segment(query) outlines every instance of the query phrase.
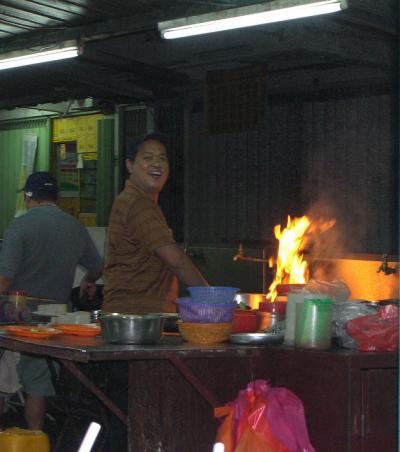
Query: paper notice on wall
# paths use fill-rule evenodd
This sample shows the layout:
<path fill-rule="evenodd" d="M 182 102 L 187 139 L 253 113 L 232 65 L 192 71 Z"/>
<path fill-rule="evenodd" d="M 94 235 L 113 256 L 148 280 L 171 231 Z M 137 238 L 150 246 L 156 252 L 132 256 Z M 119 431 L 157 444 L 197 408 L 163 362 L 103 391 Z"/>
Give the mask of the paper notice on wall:
<path fill-rule="evenodd" d="M 21 188 L 23 187 L 27 178 L 33 171 L 37 148 L 38 139 L 37 135 L 27 134 L 23 136 L 22 150 L 20 171 L 18 187 Z M 26 211 L 24 200 L 23 192 L 18 192 L 16 201 L 15 218 L 25 213 Z"/>

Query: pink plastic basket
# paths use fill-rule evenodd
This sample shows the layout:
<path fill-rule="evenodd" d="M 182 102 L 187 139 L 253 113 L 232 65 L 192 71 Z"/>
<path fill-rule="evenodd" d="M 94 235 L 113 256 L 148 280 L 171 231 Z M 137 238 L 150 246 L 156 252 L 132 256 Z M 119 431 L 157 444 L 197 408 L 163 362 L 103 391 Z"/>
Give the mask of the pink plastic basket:
<path fill-rule="evenodd" d="M 185 322 L 200 323 L 223 323 L 232 322 L 234 311 L 237 306 L 236 302 L 230 303 L 220 303 L 214 304 L 208 303 L 197 303 L 186 298 L 184 299 L 178 299 L 177 301 L 179 308 L 180 319 Z"/>
<path fill-rule="evenodd" d="M 198 303 L 209 304 L 215 304 L 219 303 L 222 304 L 226 303 L 228 304 L 234 302 L 234 296 L 239 290 L 238 288 L 217 286 L 192 286 L 188 288 L 191 296 L 192 302 Z"/>

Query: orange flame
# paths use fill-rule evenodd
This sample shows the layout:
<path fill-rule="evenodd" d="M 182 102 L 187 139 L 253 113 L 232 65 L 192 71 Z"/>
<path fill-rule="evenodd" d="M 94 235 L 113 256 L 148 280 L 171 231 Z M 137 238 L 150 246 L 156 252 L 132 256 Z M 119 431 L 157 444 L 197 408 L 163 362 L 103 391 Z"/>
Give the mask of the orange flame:
<path fill-rule="evenodd" d="M 281 230 L 281 225 L 274 226 L 274 233 L 279 242 L 278 252 L 276 260 L 272 257 L 268 260 L 271 268 L 276 263 L 276 270 L 275 277 L 269 288 L 267 299 L 274 301 L 277 295 L 276 287 L 280 284 L 303 284 L 309 281 L 309 272 L 308 263 L 304 260 L 303 251 L 309 239 L 310 234 L 316 231 L 324 232 L 335 224 L 335 220 L 325 221 L 312 221 L 306 216 L 298 218 L 291 218 L 289 214 L 287 223 L 287 227 Z"/>

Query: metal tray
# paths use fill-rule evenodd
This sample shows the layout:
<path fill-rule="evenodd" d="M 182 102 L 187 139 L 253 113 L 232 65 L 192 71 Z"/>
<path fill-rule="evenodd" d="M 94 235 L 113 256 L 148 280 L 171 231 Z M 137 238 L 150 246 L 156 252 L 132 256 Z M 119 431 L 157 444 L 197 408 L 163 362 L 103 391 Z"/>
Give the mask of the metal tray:
<path fill-rule="evenodd" d="M 284 339 L 284 334 L 262 333 L 237 333 L 230 335 L 230 342 L 237 344 L 247 345 L 252 344 L 278 345 L 282 343 Z"/>

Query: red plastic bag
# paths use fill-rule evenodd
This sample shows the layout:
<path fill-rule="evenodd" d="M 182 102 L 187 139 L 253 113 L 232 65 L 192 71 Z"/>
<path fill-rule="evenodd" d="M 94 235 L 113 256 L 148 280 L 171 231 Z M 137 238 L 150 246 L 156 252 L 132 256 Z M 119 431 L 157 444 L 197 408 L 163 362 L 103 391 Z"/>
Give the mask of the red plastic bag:
<path fill-rule="evenodd" d="M 227 415 L 225 420 L 218 430 L 217 437 L 217 442 L 223 442 L 226 452 L 315 452 L 309 441 L 304 415 L 303 403 L 292 392 L 284 388 L 272 388 L 265 380 L 259 380 L 248 384 L 246 390 L 240 391 L 236 400 L 227 404 L 227 406 L 216 409 L 216 417 Z"/>
<path fill-rule="evenodd" d="M 398 308 L 393 305 L 388 305 L 379 309 L 378 313 L 374 315 L 365 316 L 350 320 L 346 324 L 347 333 L 357 342 L 357 349 L 360 351 L 393 351 L 398 348 L 399 336 L 399 329 Z"/>

